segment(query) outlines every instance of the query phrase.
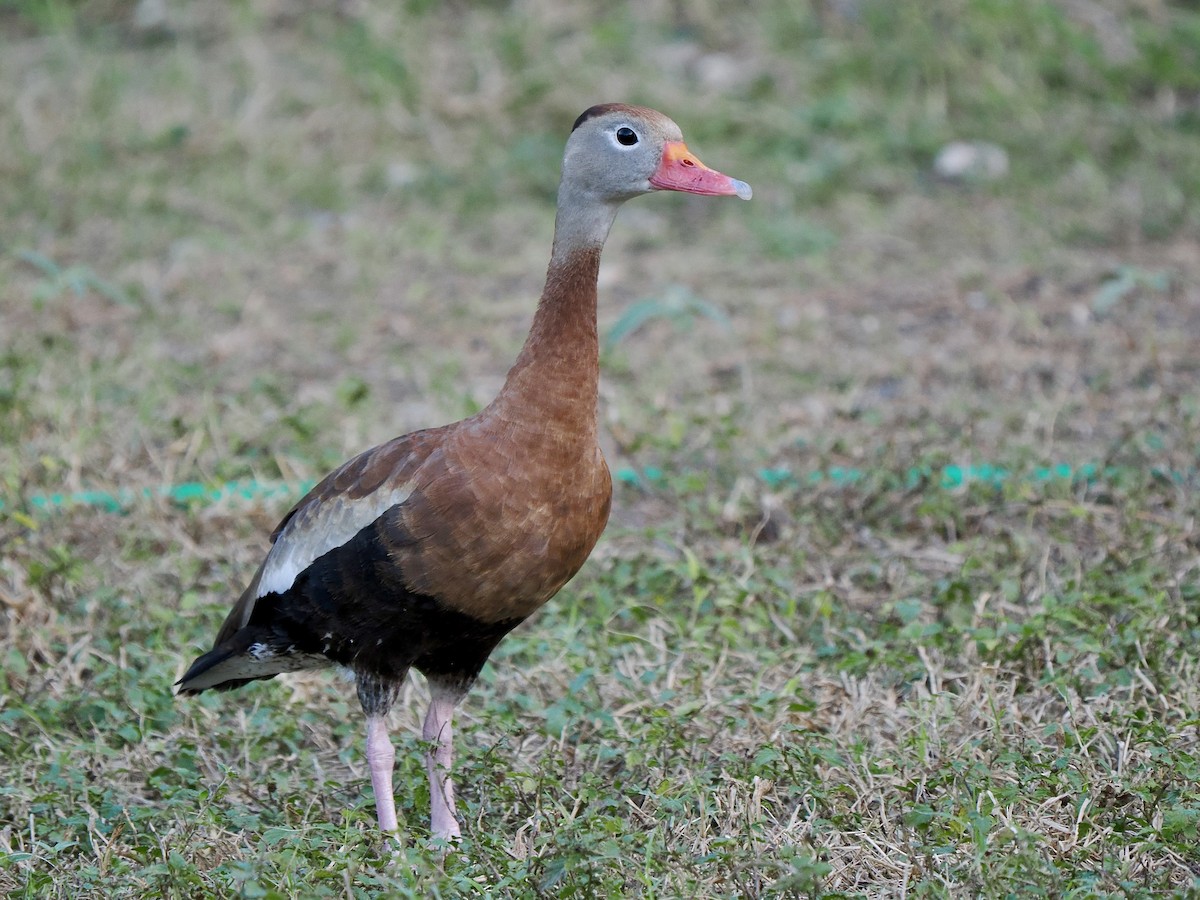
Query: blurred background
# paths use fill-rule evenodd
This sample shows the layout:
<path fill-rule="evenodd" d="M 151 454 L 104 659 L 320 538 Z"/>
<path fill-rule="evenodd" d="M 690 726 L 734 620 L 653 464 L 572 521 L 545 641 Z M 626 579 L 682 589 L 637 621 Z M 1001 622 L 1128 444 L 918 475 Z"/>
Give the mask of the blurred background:
<path fill-rule="evenodd" d="M 1048 893 L 1192 885 L 1200 806 L 1196 737 L 1196 485 L 1200 428 L 1200 8 L 1194 0 L 769 0 L 676 2 L 272 0 L 0 0 L 0 778 L 0 883 L 79 897 L 121 872 L 123 890 L 308 891 L 306 852 L 338 895 L 402 886 L 368 865 L 370 807 L 335 813 L 362 779 L 357 720 L 341 685 L 319 677 L 176 706 L 166 686 L 209 637 L 263 553 L 266 534 L 303 485 L 373 442 L 474 412 L 493 397 L 524 337 L 546 271 L 562 148 L 576 115 L 598 101 L 649 104 L 674 118 L 701 160 L 754 186 L 752 203 L 654 195 L 621 211 L 601 269 L 602 439 L 618 481 L 611 528 L 581 578 L 503 648 L 467 708 L 462 748 L 477 862 L 441 874 L 559 892 L 740 897 L 833 889 L 891 894 L 1035 883 Z M 143 488 L 245 484 L 249 502 L 144 498 Z M 421 781 L 417 756 L 401 752 L 399 783 Z M 401 817 L 421 822 L 423 798 L 403 797 Z M 608 789 L 619 783 L 642 798 L 636 810 Z M 641 858 L 644 884 L 619 860 Z"/>
<path fill-rule="evenodd" d="M 1171 329 L 1196 329 L 1196 302 L 1168 303 L 1193 279 L 1200 218 L 1200 12 L 1192 2 L 754 2 L 734 12 L 716 3 L 434 3 L 7 0 L 0 8 L 0 262 L 8 435 L 24 449 L 14 482 L 78 488 L 135 480 L 292 476 L 322 470 L 369 441 L 476 408 L 491 397 L 523 335 L 547 258 L 561 149 L 573 118 L 591 103 L 617 99 L 658 107 L 677 119 L 700 158 L 755 185 L 751 205 L 658 197 L 623 210 L 604 272 L 610 450 L 646 466 L 687 449 L 684 432 L 745 431 L 738 464 L 809 466 L 872 452 L 884 425 L 895 443 L 933 417 L 949 455 L 993 456 L 1002 431 L 1018 455 L 1040 440 L 1064 401 L 1076 405 L 1079 462 L 1111 450 L 1111 412 L 1086 386 L 1115 378 L 1130 383 L 1129 414 L 1145 414 L 1146 384 L 1110 353 L 1134 315 L 1172 349 Z M 67 416 L 75 433 L 26 427 L 22 417 Z M 838 447 L 823 434 L 835 421 L 849 429 Z M 360 406 L 348 423 L 335 408 Z M 797 441 L 817 456 L 795 459 Z"/>

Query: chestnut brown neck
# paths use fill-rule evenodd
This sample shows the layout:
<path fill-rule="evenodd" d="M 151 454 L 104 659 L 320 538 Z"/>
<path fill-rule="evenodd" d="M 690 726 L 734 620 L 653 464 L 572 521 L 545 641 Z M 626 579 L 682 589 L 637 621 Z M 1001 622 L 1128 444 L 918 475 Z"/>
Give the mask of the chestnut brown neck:
<path fill-rule="evenodd" d="M 597 280 L 600 256 L 599 245 L 554 253 L 547 275 L 546 284 L 527 339 L 490 411 L 508 424 L 526 426 L 542 432 L 568 430 L 582 437 L 595 438 L 599 372 L 599 353 L 597 323 Z"/>

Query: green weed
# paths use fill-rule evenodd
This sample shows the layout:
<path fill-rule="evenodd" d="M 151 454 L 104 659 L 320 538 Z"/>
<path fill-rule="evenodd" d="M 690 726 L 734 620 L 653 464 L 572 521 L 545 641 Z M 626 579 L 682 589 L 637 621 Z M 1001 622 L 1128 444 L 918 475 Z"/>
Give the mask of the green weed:
<path fill-rule="evenodd" d="M 1185 3 L 1082 12 L 1078 3 L 754 3 L 735 18 L 712 6 L 537 4 L 168 4 L 166 25 L 144 32 L 130 3 L 0 3 L 0 889 L 7 897 L 576 896 L 580 897 L 1149 896 L 1198 890 L 1197 482 L 1200 412 L 1196 392 L 1198 14 Z M 755 185 L 751 205 L 648 197 L 621 213 L 605 255 L 600 326 L 607 339 L 600 421 L 617 484 L 612 525 L 593 561 L 563 594 L 501 646 L 464 707 L 458 745 L 465 843 L 445 860 L 429 844 L 417 725 L 424 687 L 414 678 L 394 715 L 402 844 L 393 854 L 375 833 L 356 701 L 340 680 L 316 674 L 177 703 L 169 687 L 241 590 L 294 494 L 165 500 L 163 486 L 260 480 L 299 486 L 371 443 L 475 411 L 495 392 L 525 333 L 546 264 L 561 146 L 572 118 L 591 102 L 644 101 L 673 115 L 704 161 Z M 932 157 L 953 139 L 994 141 L 1011 157 L 1008 177 L 958 186 L 931 177 Z M 116 507 L 36 505 L 34 497 L 122 496 Z"/>

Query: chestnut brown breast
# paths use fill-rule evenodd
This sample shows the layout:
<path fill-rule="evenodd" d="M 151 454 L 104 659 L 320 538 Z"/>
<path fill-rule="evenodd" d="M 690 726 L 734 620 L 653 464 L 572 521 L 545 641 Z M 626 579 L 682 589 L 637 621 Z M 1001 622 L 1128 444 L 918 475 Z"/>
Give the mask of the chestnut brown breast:
<path fill-rule="evenodd" d="M 449 608 L 485 622 L 525 618 L 552 597 L 582 566 L 606 525 L 611 501 L 611 478 L 598 445 L 579 442 L 565 445 L 551 439 L 510 436 L 469 420 L 451 434 L 437 454 L 423 468 L 411 497 L 397 510 L 407 541 L 392 552 L 409 590 L 436 598 Z"/>

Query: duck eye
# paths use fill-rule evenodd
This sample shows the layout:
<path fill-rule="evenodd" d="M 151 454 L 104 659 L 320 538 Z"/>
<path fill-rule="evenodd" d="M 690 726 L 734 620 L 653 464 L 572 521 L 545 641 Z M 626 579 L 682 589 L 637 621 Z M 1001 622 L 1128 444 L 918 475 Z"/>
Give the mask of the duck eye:
<path fill-rule="evenodd" d="M 617 141 L 624 146 L 632 146 L 636 144 L 639 139 L 636 133 L 629 127 L 623 126 L 617 129 L 616 134 Z"/>

